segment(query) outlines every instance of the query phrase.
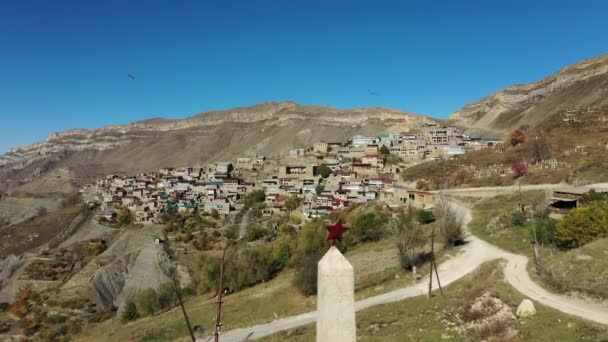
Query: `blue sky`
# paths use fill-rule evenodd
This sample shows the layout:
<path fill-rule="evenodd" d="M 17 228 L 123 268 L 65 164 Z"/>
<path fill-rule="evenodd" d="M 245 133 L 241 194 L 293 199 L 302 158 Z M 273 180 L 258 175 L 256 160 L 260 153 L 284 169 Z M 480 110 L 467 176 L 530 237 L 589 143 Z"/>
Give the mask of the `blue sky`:
<path fill-rule="evenodd" d="M 180 118 L 208 110 L 250 105 L 269 100 L 293 100 L 302 104 L 324 104 L 342 108 L 366 106 L 385 106 L 443 118 L 462 106 L 512 84 L 537 80 L 577 61 L 608 52 L 608 1 L 432 1 L 338 1 L 334 0 L 252 1 L 44 1 L 5 1 L 0 12 L 0 153 L 11 147 L 40 141 L 53 132 L 74 128 L 92 128 L 155 117 Z M 382 95 L 377 97 L 368 94 L 368 87 Z M 136 76 L 135 81 L 126 77 L 130 72 Z"/>

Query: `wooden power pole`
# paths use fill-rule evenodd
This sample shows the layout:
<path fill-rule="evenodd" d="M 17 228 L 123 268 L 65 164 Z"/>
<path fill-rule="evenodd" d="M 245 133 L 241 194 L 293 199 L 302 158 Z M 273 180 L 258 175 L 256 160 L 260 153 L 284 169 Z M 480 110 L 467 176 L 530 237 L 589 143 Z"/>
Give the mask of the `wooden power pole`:
<path fill-rule="evenodd" d="M 434 225 L 432 226 L 431 235 L 431 257 L 429 277 L 428 296 L 429 300 L 431 297 L 432 290 L 433 272 L 433 270 L 436 276 L 439 289 L 440 289 L 440 292 L 443 296 L 443 293 L 437 268 L 436 260 L 434 252 L 434 248 L 435 230 Z"/>

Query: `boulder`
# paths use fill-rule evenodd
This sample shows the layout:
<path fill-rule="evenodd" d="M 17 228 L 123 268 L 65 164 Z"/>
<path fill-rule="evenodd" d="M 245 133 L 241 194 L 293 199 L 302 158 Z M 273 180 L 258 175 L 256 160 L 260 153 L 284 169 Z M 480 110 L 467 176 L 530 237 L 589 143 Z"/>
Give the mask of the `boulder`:
<path fill-rule="evenodd" d="M 536 314 L 536 310 L 532 301 L 528 299 L 524 299 L 520 304 L 517 309 L 516 314 L 518 317 L 523 318 L 532 316 Z"/>

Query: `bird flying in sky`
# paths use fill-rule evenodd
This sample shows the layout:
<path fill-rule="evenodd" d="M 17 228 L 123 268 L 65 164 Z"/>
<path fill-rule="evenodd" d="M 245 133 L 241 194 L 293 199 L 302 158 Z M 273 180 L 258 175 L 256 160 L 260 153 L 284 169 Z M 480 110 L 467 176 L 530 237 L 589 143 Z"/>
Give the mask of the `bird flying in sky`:
<path fill-rule="evenodd" d="M 373 96 L 380 96 L 380 94 L 371 90 L 372 89 L 368 89 L 368 93 Z"/>
<path fill-rule="evenodd" d="M 128 75 L 128 79 L 129 78 L 133 80 L 135 79 L 135 76 L 134 75 L 129 73 Z"/>

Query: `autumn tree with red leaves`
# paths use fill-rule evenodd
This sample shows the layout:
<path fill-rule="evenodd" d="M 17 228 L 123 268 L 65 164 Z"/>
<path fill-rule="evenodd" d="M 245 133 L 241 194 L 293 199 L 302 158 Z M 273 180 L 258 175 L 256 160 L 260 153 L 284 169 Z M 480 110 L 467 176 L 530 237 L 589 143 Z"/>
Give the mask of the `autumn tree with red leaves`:
<path fill-rule="evenodd" d="M 517 162 L 512 164 L 511 169 L 512 170 L 514 174 L 514 178 L 519 178 L 525 175 L 527 171 L 528 168 L 526 164 L 522 162 Z"/>
<path fill-rule="evenodd" d="M 526 134 L 523 130 L 519 129 L 515 130 L 510 133 L 509 134 L 507 139 L 509 144 L 512 146 L 516 146 L 525 142 L 526 138 Z"/>

